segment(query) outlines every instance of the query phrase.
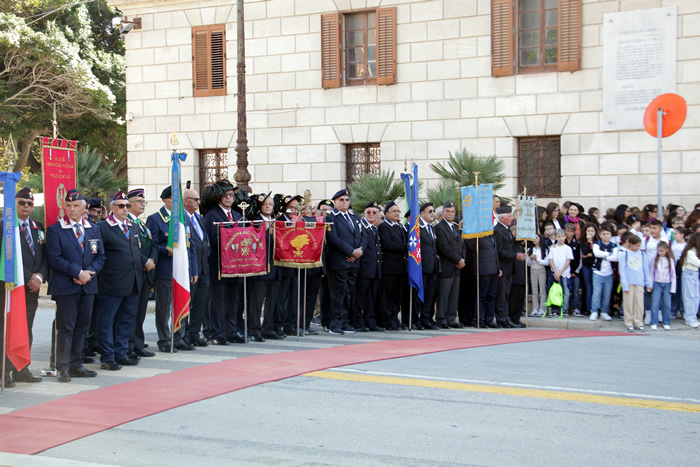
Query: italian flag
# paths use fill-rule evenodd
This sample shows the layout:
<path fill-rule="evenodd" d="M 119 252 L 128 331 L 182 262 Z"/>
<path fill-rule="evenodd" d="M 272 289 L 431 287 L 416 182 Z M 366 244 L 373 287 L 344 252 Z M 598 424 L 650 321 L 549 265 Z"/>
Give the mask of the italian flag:
<path fill-rule="evenodd" d="M 14 236 L 14 252 L 13 256 L 15 284 L 5 282 L 5 289 L 0 292 L 5 294 L 6 328 L 6 355 L 18 371 L 29 365 L 31 361 L 27 322 L 24 276 L 19 227 L 15 221 Z M 0 262 L 0 277 L 4 282 L 6 275 L 6 257 L 4 250 Z M 10 293 L 6 294 L 9 288 Z"/>
<path fill-rule="evenodd" d="M 173 202 L 171 220 L 169 224 L 168 248 L 173 254 L 173 297 L 172 301 L 173 311 L 173 333 L 180 329 L 182 320 L 189 315 L 190 309 L 190 283 L 189 264 L 187 244 L 188 240 L 186 234 L 184 209 L 182 199 L 182 192 L 180 183 L 173 184 Z M 180 215 L 175 215 L 176 211 Z M 174 232 L 177 228 L 177 234 Z"/>

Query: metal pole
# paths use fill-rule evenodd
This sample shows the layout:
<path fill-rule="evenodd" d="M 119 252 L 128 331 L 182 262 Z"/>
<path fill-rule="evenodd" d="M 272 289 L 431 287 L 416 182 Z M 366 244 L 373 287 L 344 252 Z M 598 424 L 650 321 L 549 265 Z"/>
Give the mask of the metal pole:
<path fill-rule="evenodd" d="M 526 257 L 525 264 L 525 307 L 526 329 L 528 326 L 528 315 L 529 317 L 528 308 L 528 274 L 527 259 Z M 527 242 L 526 240 L 525 247 L 525 253 L 527 256 Z M 534 308 L 534 296 L 533 298 L 533 310 Z"/>
<path fill-rule="evenodd" d="M 297 268 L 297 322 L 296 320 L 297 327 L 296 332 L 297 336 L 298 340 L 300 336 L 299 332 L 300 310 L 300 270 L 301 269 Z"/>
<path fill-rule="evenodd" d="M 658 171 L 658 213 L 657 213 L 659 220 L 662 220 L 663 211 L 662 192 L 662 152 L 663 130 L 663 116 L 665 113 L 661 108 L 657 108 L 657 149 Z"/>
<path fill-rule="evenodd" d="M 234 175 L 234 179 L 243 191 L 252 192 L 248 184 L 251 179 L 251 175 L 248 171 L 248 151 L 246 106 L 245 59 L 245 39 L 244 16 L 244 0 L 237 0 L 237 130 L 238 134 L 236 150 L 237 156 L 237 170 Z"/>
<path fill-rule="evenodd" d="M 3 320 L 3 338 L 2 361 L 2 380 L 0 383 L 0 393 L 4 392 L 5 384 L 6 359 L 7 337 L 7 315 L 9 310 L 10 302 L 10 291 L 5 289 L 5 304 Z"/>
<path fill-rule="evenodd" d="M 170 353 L 173 354 L 174 352 L 174 316 L 173 307 L 174 303 L 173 302 L 174 298 L 171 296 L 170 312 L 171 316 L 171 346 Z"/>
<path fill-rule="evenodd" d="M 412 329 L 412 323 L 413 305 L 412 307 L 413 301 L 413 289 L 409 284 L 409 291 L 410 295 L 409 300 L 409 323 L 408 327 L 409 333 Z"/>
<path fill-rule="evenodd" d="M 476 238 L 476 248 L 477 270 L 477 329 L 481 328 L 480 327 L 480 320 L 481 322 L 480 315 L 480 279 L 479 256 L 479 238 Z"/>
<path fill-rule="evenodd" d="M 306 330 L 306 308 L 307 302 L 306 304 L 307 286 L 307 269 L 305 269 L 304 272 L 304 289 L 303 310 L 303 320 L 304 328 L 302 328 L 302 336 L 305 336 Z"/>
<path fill-rule="evenodd" d="M 243 292 L 244 296 L 244 308 L 243 312 L 244 318 L 244 343 L 248 344 L 248 327 L 247 304 L 247 278 L 245 275 L 243 278 L 243 284 L 244 288 Z"/>

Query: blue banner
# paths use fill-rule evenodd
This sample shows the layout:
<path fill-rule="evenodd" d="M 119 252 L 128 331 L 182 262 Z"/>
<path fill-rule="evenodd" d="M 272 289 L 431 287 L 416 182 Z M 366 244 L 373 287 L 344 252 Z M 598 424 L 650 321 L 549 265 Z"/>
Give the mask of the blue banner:
<path fill-rule="evenodd" d="M 493 184 L 482 184 L 484 185 L 461 187 L 463 221 L 462 238 L 478 238 L 488 236 L 493 234 Z"/>
<path fill-rule="evenodd" d="M 422 276 L 420 233 L 419 217 L 420 217 L 418 196 L 419 195 L 418 169 L 417 164 L 413 164 L 413 185 L 411 190 L 410 185 L 410 180 L 411 176 L 408 174 L 400 174 L 406 185 L 406 198 L 411 214 L 409 219 L 408 240 L 408 281 L 410 286 L 417 290 L 418 297 L 423 303 L 424 299 L 424 292 Z"/>
<path fill-rule="evenodd" d="M 172 206 L 171 215 L 172 226 L 175 226 L 172 235 L 173 246 L 177 244 L 179 235 L 180 212 L 179 205 L 180 207 L 182 202 L 181 177 L 181 161 L 186 161 L 187 153 L 175 153 L 174 151 L 171 157 L 172 161 L 172 181 L 171 185 L 172 189 L 172 198 L 173 202 Z"/>
<path fill-rule="evenodd" d="M 4 282 L 14 285 L 15 281 L 15 243 L 17 240 L 15 237 L 16 215 L 15 188 L 16 184 L 21 178 L 21 172 L 0 172 L 0 181 L 4 182 L 3 188 L 4 196 L 3 221 L 3 250 L 5 270 L 4 271 Z"/>

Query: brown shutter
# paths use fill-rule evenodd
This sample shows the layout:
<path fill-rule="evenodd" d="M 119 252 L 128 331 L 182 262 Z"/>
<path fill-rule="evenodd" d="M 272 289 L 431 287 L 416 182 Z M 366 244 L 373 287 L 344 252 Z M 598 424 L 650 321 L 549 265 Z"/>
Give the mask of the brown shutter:
<path fill-rule="evenodd" d="M 215 96 L 226 95 L 226 48 L 225 25 L 209 25 L 192 27 L 193 73 L 193 97 Z"/>
<path fill-rule="evenodd" d="M 558 47 L 559 51 L 558 64 L 558 71 L 575 71 L 581 69 L 581 45 L 582 23 L 582 0 L 559 0 L 559 8 Z"/>
<path fill-rule="evenodd" d="M 492 76 L 508 76 L 514 74 L 515 37 L 514 26 L 514 15 L 513 0 L 491 0 L 492 12 Z"/>
<path fill-rule="evenodd" d="M 217 25 L 210 28 L 210 50 L 211 72 L 211 95 L 217 96 L 226 95 L 226 48 L 225 25 Z"/>
<path fill-rule="evenodd" d="M 383 85 L 394 84 L 396 81 L 396 7 L 378 8 L 377 11 L 377 85 Z"/>
<path fill-rule="evenodd" d="M 209 95 L 208 92 L 210 88 L 209 61 L 208 26 L 192 27 L 193 43 L 193 88 L 195 97 Z"/>
<path fill-rule="evenodd" d="M 342 55 L 341 50 L 341 13 L 333 13 L 321 15 L 322 64 L 322 86 L 324 89 L 331 88 L 336 88 L 341 86 L 342 72 L 341 59 Z"/>

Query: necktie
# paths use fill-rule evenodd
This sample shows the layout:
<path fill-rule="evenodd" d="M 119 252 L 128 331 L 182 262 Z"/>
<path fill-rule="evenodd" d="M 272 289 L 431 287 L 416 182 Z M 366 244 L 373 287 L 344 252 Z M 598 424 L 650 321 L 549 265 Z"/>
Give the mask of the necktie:
<path fill-rule="evenodd" d="M 200 239 L 201 240 L 203 240 L 203 236 L 199 226 L 199 224 L 195 214 L 191 214 L 191 222 L 195 231 Z"/>
<path fill-rule="evenodd" d="M 22 227 L 22 231 L 31 251 L 33 256 L 35 256 L 35 248 L 33 243 L 33 239 L 30 231 L 28 222 L 24 222 Z"/>
<path fill-rule="evenodd" d="M 349 214 L 345 213 L 344 215 L 351 228 L 351 230 L 354 230 L 354 226 L 351 218 Z"/>
<path fill-rule="evenodd" d="M 74 226 L 76 234 L 76 237 L 80 246 L 82 251 L 84 249 L 85 239 L 84 234 L 82 228 L 80 224 L 75 224 Z"/>
<path fill-rule="evenodd" d="M 126 222 L 122 224 L 122 229 L 127 239 L 128 239 L 130 235 L 129 233 L 129 229 L 126 223 Z"/>
<path fill-rule="evenodd" d="M 227 211 L 227 216 L 229 220 L 229 221 L 233 222 L 232 216 L 230 211 Z"/>

